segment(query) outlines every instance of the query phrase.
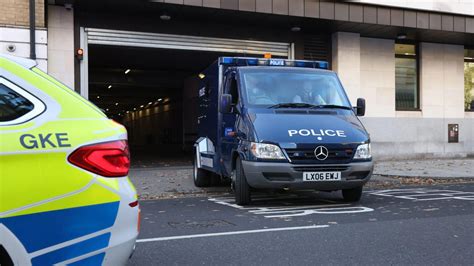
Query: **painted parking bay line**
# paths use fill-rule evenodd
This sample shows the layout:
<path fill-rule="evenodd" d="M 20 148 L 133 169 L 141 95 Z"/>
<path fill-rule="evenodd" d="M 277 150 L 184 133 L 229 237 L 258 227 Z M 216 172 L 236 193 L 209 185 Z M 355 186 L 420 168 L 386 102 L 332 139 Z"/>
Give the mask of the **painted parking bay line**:
<path fill-rule="evenodd" d="M 236 231 L 222 232 L 217 233 L 199 234 L 187 235 L 175 236 L 163 237 L 143 239 L 138 239 L 136 243 L 157 242 L 161 241 L 178 240 L 186 239 L 201 238 L 210 237 L 227 236 L 234 235 L 251 234 L 271 232 L 285 231 L 304 230 L 317 229 L 326 228 L 330 225 L 312 225 L 310 226 L 287 227 L 275 228 L 271 228 L 251 230 Z"/>

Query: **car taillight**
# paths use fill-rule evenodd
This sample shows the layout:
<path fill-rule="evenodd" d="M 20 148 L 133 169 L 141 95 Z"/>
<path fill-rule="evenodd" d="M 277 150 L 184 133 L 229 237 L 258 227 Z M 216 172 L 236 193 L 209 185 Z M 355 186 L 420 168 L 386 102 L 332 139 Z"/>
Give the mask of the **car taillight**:
<path fill-rule="evenodd" d="M 126 140 L 115 141 L 95 144 L 81 147 L 76 150 L 68 157 L 68 161 L 72 164 L 86 170 L 105 177 L 122 177 L 128 175 L 130 164 L 130 157 L 128 143 Z"/>

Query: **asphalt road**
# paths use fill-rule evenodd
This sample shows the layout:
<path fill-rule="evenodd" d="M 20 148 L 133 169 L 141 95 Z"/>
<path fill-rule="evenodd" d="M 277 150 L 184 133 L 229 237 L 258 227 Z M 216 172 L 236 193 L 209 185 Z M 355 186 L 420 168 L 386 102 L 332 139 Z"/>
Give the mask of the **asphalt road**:
<path fill-rule="evenodd" d="M 342 265 L 350 264 L 373 265 L 389 264 L 474 265 L 474 184 L 465 184 L 405 188 L 389 190 L 366 190 L 361 203 L 347 204 L 341 201 L 339 193 L 317 193 L 311 192 L 264 194 L 257 195 L 252 205 L 244 208 L 234 205 L 232 195 L 210 197 L 142 201 L 142 226 L 136 251 L 129 264 L 134 265 L 289 265 L 329 264 Z"/>

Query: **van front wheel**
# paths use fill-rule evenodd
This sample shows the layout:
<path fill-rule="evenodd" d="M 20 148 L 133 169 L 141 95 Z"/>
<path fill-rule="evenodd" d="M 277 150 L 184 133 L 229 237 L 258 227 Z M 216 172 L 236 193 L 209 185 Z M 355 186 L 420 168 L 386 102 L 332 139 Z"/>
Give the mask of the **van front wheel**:
<path fill-rule="evenodd" d="M 350 189 L 343 189 L 342 192 L 343 197 L 345 202 L 357 202 L 361 199 L 363 187 L 361 186 L 359 187 L 358 187 Z"/>
<path fill-rule="evenodd" d="M 235 173 L 235 183 L 234 187 L 235 199 L 236 203 L 242 206 L 247 205 L 251 202 L 250 188 L 247 182 L 240 157 L 239 159 L 238 157 L 236 164 Z"/>

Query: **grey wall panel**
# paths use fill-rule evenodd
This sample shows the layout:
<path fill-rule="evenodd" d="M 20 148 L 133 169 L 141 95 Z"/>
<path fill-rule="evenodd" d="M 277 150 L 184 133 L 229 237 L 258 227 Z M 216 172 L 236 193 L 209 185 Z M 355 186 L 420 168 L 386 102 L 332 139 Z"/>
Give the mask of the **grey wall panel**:
<path fill-rule="evenodd" d="M 395 9 L 391 9 L 391 25 L 396 26 L 404 26 L 404 14 L 402 10 Z"/>
<path fill-rule="evenodd" d="M 203 0 L 203 6 L 206 7 L 220 8 L 220 0 Z"/>
<path fill-rule="evenodd" d="M 176 4 L 182 4 L 185 2 L 182 0 L 166 0 L 163 2 L 167 3 Z"/>
<path fill-rule="evenodd" d="M 335 6 L 334 2 L 322 1 L 320 3 L 320 18 L 327 19 L 334 19 Z"/>
<path fill-rule="evenodd" d="M 465 18 L 463 17 L 454 16 L 453 23 L 453 30 L 457 32 L 465 32 L 466 28 L 465 26 L 466 26 Z"/>
<path fill-rule="evenodd" d="M 335 18 L 336 20 L 349 21 L 349 5 L 344 3 L 336 3 L 335 6 Z"/>
<path fill-rule="evenodd" d="M 390 25 L 390 9 L 386 8 L 378 8 L 377 11 L 377 23 L 383 25 Z"/>
<path fill-rule="evenodd" d="M 442 30 L 449 31 L 453 31 L 454 29 L 453 30 L 454 25 L 453 16 L 447 15 L 442 15 Z"/>
<path fill-rule="evenodd" d="M 405 27 L 409 27 L 416 28 L 417 26 L 417 15 L 415 11 L 404 11 L 404 25 Z"/>
<path fill-rule="evenodd" d="M 184 0 L 184 4 L 186 5 L 197 6 L 201 6 L 203 5 L 203 1 L 201 0 Z"/>
<path fill-rule="evenodd" d="M 252 12 L 256 11 L 256 0 L 239 0 L 239 10 L 246 11 L 252 11 Z"/>
<path fill-rule="evenodd" d="M 257 12 L 268 13 L 272 13 L 273 8 L 272 7 L 272 0 L 257 0 L 256 3 L 256 10 Z"/>
<path fill-rule="evenodd" d="M 304 0 L 290 0 L 289 3 L 289 15 L 294 16 L 304 16 Z"/>
<path fill-rule="evenodd" d="M 289 0 L 273 0 L 273 13 L 275 14 L 288 15 L 289 11 Z"/>
<path fill-rule="evenodd" d="M 364 23 L 369 23 L 373 24 L 377 23 L 377 8 L 372 6 L 364 6 L 363 9 L 363 19 Z"/>
<path fill-rule="evenodd" d="M 239 0 L 221 0 L 221 8 L 225 9 L 238 10 L 239 8 Z"/>
<path fill-rule="evenodd" d="M 474 18 L 466 18 L 466 32 L 470 33 L 474 33 Z"/>
<path fill-rule="evenodd" d="M 305 16 L 308 17 L 319 18 L 320 10 L 319 4 L 319 0 L 305 0 Z"/>
<path fill-rule="evenodd" d="M 437 14 L 431 14 L 433 13 L 429 14 L 429 27 L 430 29 L 441 30 L 441 15 Z"/>
<path fill-rule="evenodd" d="M 363 10 L 362 6 L 358 5 L 354 5 L 352 3 L 349 7 L 349 20 L 353 22 L 363 22 Z"/>
<path fill-rule="evenodd" d="M 417 28 L 428 29 L 429 27 L 429 14 L 424 12 L 417 12 Z"/>

